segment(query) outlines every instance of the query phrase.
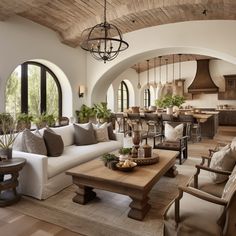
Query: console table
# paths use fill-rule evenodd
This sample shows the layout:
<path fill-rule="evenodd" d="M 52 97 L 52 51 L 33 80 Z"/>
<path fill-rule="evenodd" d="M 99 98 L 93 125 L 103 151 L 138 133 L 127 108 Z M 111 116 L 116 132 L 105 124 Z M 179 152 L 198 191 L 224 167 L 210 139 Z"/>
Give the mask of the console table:
<path fill-rule="evenodd" d="M 22 158 L 14 158 L 12 159 L 4 160 L 0 161 L 0 207 L 2 207 L 10 205 L 19 201 L 21 196 L 17 193 L 16 188 L 18 185 L 18 180 L 19 172 L 24 166 L 26 162 L 26 160 Z M 5 175 L 11 175 L 11 178 L 6 178 L 6 181 L 4 178 Z"/>

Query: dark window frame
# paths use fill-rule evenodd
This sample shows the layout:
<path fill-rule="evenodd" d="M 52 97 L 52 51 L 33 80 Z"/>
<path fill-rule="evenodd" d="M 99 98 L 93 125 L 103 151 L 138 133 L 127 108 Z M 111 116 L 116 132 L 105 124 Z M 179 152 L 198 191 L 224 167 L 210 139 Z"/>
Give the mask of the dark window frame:
<path fill-rule="evenodd" d="M 148 89 L 144 89 L 144 107 L 147 108 L 149 107 L 151 103 L 150 102 L 151 98 L 150 89 L 146 88 Z"/>
<path fill-rule="evenodd" d="M 121 98 L 117 100 L 119 101 L 120 99 L 121 103 L 120 112 L 124 112 L 124 109 L 128 109 L 129 107 L 129 90 L 127 84 L 123 81 L 121 81 L 118 91 L 120 90 L 121 92 Z M 126 93 L 127 97 L 127 107 L 124 108 L 124 93 Z M 118 109 L 119 111 L 119 107 L 118 105 Z"/>
<path fill-rule="evenodd" d="M 40 97 L 41 104 L 40 102 L 40 108 L 41 114 L 45 112 L 46 112 L 47 97 L 46 90 L 46 76 L 48 72 L 51 75 L 55 82 L 58 90 L 58 109 L 59 117 L 63 116 L 62 115 L 62 92 L 60 84 L 56 76 L 49 68 L 42 64 L 37 62 L 32 61 L 28 61 L 21 64 L 21 112 L 24 113 L 28 113 L 28 65 L 34 65 L 39 67 L 40 69 Z"/>

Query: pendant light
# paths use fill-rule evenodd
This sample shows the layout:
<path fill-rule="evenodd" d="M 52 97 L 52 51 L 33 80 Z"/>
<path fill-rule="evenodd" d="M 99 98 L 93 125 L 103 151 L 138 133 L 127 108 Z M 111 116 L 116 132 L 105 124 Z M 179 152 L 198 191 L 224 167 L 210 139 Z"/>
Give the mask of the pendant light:
<path fill-rule="evenodd" d="M 174 53 L 173 55 L 173 73 L 172 86 L 176 85 L 175 84 L 175 81 L 174 76 L 175 78 L 174 71 Z"/>
<path fill-rule="evenodd" d="M 181 58 L 182 54 L 178 54 L 179 56 L 179 75 L 178 84 L 177 82 L 178 87 L 181 87 L 182 86 L 182 82 L 181 75 L 182 77 L 181 64 Z"/>
<path fill-rule="evenodd" d="M 138 81 L 137 88 L 140 89 L 141 89 L 140 78 L 140 64 L 138 62 Z"/>
<path fill-rule="evenodd" d="M 171 83 L 168 82 L 168 58 L 165 59 L 166 63 L 166 86 L 171 86 Z"/>
<path fill-rule="evenodd" d="M 147 60 L 147 88 L 149 89 L 150 88 L 149 77 L 149 60 Z"/>
<path fill-rule="evenodd" d="M 161 64 L 161 60 L 162 56 L 159 56 L 159 68 L 160 66 L 159 72 L 159 76 L 158 87 L 162 88 L 160 87 L 162 87 L 161 76 L 161 67 L 162 69 Z"/>
<path fill-rule="evenodd" d="M 157 58 L 154 58 L 154 82 L 153 87 L 156 88 L 157 88 L 156 75 L 156 66 L 157 68 L 156 62 Z"/>
<path fill-rule="evenodd" d="M 129 46 L 129 44 L 123 40 L 122 34 L 120 30 L 113 24 L 108 23 L 106 19 L 106 0 L 104 0 L 104 22 L 101 23 L 94 26 L 90 28 L 85 29 L 82 33 L 82 37 L 81 35 L 82 40 L 80 44 L 81 48 L 85 50 L 90 52 L 93 57 L 97 60 L 104 61 L 105 64 L 107 62 L 105 61 L 110 61 L 114 59 L 118 56 L 119 52 L 126 50 Z"/>

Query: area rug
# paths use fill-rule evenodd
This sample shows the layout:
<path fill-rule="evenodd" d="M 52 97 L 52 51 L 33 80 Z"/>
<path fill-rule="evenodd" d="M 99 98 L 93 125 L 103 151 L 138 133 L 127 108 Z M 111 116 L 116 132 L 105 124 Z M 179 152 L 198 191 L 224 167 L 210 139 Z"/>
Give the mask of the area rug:
<path fill-rule="evenodd" d="M 72 202 L 72 198 L 75 194 L 76 186 L 74 185 L 71 186 L 44 201 L 40 201 L 29 197 L 24 196 L 19 203 L 10 207 L 12 209 L 33 217 L 55 224 L 84 235 L 103 235 L 122 236 L 120 235 L 133 236 L 158 236 L 162 235 L 163 229 L 163 215 L 167 206 L 175 197 L 178 193 L 178 185 L 183 185 L 187 183 L 194 172 L 194 165 L 200 161 L 196 158 L 190 158 L 181 165 L 176 165 L 179 173 L 175 178 L 162 177 L 149 194 L 150 199 L 151 209 L 145 217 L 143 221 L 138 221 L 128 218 L 127 215 L 129 211 L 129 203 L 132 201 L 129 197 L 122 195 L 99 190 L 96 190 L 97 194 L 97 198 L 85 205 L 80 205 Z"/>

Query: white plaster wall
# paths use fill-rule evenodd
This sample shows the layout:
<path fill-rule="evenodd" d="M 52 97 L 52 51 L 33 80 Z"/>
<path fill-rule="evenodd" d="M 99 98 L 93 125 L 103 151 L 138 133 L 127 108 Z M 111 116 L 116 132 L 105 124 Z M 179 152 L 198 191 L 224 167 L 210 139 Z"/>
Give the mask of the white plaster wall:
<path fill-rule="evenodd" d="M 236 64 L 236 49 L 235 45 L 236 31 L 234 30 L 236 27 L 236 21 L 216 20 L 210 21 L 197 21 L 176 23 L 157 26 L 135 31 L 124 35 L 124 38 L 130 45 L 129 49 L 119 54 L 119 56 L 114 60 L 105 64 L 96 61 L 88 55 L 87 58 L 87 64 L 88 94 L 92 94 L 88 98 L 88 103 L 93 103 L 94 99 L 96 101 L 102 100 L 104 96 L 104 91 L 107 91 L 110 83 L 119 75 L 128 68 L 139 61 L 161 55 L 183 53 L 193 53 L 212 56 Z"/>
<path fill-rule="evenodd" d="M 35 60 L 43 62 L 59 76 L 59 79 L 62 84 L 63 98 L 63 115 L 70 117 L 70 116 L 74 115 L 74 111 L 87 99 L 78 99 L 77 92 L 78 85 L 82 84 L 86 85 L 86 54 L 80 49 L 75 49 L 67 46 L 61 43 L 56 33 L 51 30 L 20 17 L 14 17 L 0 23 L 0 50 L 1 54 L 0 61 L 0 96 L 1 100 L 0 105 L 0 111 L 4 111 L 5 107 L 5 87 L 7 79 L 14 69 L 20 64 L 28 60 Z"/>

